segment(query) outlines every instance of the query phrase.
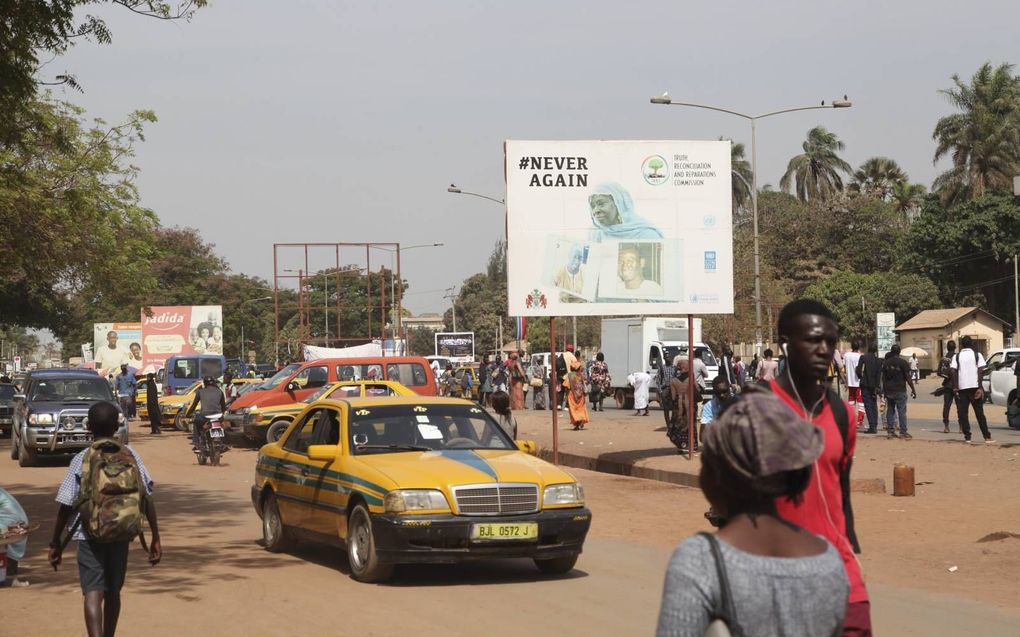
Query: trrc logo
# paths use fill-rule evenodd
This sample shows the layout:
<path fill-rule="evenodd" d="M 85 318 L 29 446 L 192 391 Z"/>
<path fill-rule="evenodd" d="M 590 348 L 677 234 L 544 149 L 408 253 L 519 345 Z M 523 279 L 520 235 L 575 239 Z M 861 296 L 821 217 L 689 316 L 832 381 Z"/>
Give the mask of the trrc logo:
<path fill-rule="evenodd" d="M 666 182 L 669 177 L 669 167 L 668 163 L 664 157 L 660 155 L 651 155 L 644 160 L 641 165 L 642 175 L 647 183 L 654 186 L 660 185 Z"/>

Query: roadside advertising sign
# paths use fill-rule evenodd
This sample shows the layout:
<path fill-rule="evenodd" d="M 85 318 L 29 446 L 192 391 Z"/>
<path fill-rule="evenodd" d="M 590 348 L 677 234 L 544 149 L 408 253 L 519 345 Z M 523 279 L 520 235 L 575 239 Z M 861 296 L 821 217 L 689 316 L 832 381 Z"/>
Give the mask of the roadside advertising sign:
<path fill-rule="evenodd" d="M 110 374 L 118 374 L 122 364 L 126 364 L 135 370 L 136 375 L 143 367 L 142 352 L 142 324 L 131 322 L 106 322 L 104 323 L 94 323 L 94 339 L 92 345 L 92 356 L 97 372 L 105 378 Z M 83 347 L 83 355 L 88 357 Z"/>
<path fill-rule="evenodd" d="M 142 310 L 141 315 L 143 338 L 142 354 L 145 371 L 154 371 L 163 367 L 168 357 L 185 354 L 223 354 L 224 335 L 223 329 L 222 306 L 153 306 Z"/>
<path fill-rule="evenodd" d="M 93 352 L 93 343 L 82 343 L 81 347 L 83 363 L 94 363 Z"/>
<path fill-rule="evenodd" d="M 886 353 L 890 351 L 896 340 L 894 331 L 895 325 L 895 313 L 876 313 L 876 327 L 877 337 L 876 341 L 879 357 L 884 357 Z"/>
<path fill-rule="evenodd" d="M 730 141 L 506 141 L 505 155 L 508 255 L 508 314 L 512 316 L 635 315 L 725 314 L 733 312 L 732 210 Z"/>
<path fill-rule="evenodd" d="M 451 362 L 464 363 L 468 363 L 474 360 L 474 332 L 452 332 L 450 333 L 435 333 L 435 355 L 449 358 Z"/>

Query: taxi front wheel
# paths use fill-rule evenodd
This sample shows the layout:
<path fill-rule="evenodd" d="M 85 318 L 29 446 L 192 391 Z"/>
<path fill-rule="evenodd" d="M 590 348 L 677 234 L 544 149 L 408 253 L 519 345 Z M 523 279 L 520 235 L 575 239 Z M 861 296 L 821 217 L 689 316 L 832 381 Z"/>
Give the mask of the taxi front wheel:
<path fill-rule="evenodd" d="M 347 542 L 349 563 L 352 577 L 357 581 L 369 583 L 385 581 L 391 577 L 394 569 L 394 564 L 380 563 L 377 555 L 369 512 L 364 504 L 357 504 L 349 516 Z"/>
<path fill-rule="evenodd" d="M 553 575 L 569 573 L 574 567 L 578 559 L 578 554 L 573 555 L 548 559 L 535 559 L 534 561 L 539 570 L 543 573 Z"/>

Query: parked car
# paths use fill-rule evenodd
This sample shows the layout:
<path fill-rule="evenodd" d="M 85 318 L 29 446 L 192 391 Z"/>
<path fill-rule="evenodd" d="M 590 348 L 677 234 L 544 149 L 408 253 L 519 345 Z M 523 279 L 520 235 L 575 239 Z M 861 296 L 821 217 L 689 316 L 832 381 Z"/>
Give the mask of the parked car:
<path fill-rule="evenodd" d="M 10 435 L 13 425 L 14 401 L 14 397 L 17 392 L 17 387 L 12 383 L 0 383 L 0 435 Z"/>
<path fill-rule="evenodd" d="M 320 388 L 335 382 L 347 380 L 390 380 L 397 381 L 421 395 L 435 396 L 438 392 L 434 375 L 425 358 L 416 356 L 400 357 L 369 356 L 369 357 L 321 359 L 289 364 L 255 390 L 237 399 L 229 406 L 225 421 L 234 426 L 242 426 L 247 409 L 287 404 L 303 400 Z"/>
<path fill-rule="evenodd" d="M 265 445 L 259 452 L 251 498 L 261 519 L 265 547 L 272 552 L 285 550 L 299 539 L 347 548 L 351 577 L 362 582 L 384 581 L 398 563 L 443 563 L 477 559 L 530 558 L 543 573 L 566 573 L 575 566 L 591 522 L 591 513 L 584 505 L 584 490 L 568 472 L 526 453 L 536 449 L 532 441 L 513 441 L 486 411 L 468 400 L 417 396 L 409 397 L 320 400 L 306 406 L 278 442 Z"/>
<path fill-rule="evenodd" d="M 256 442 L 276 442 L 296 416 L 308 405 L 320 399 L 332 398 L 363 397 L 416 396 L 415 392 L 400 383 L 389 381 L 341 381 L 323 387 L 301 401 L 268 407 L 251 407 L 245 413 L 242 427 L 245 437 Z"/>
<path fill-rule="evenodd" d="M 998 388 L 999 396 L 998 403 L 993 395 L 996 390 L 992 385 L 992 373 L 1004 369 L 1009 373 L 1000 375 L 1004 377 L 1012 373 L 1014 362 L 1020 358 L 1020 348 L 1006 348 L 993 353 L 986 361 L 982 383 L 986 395 L 987 401 L 997 405 L 1003 405 L 1007 403 L 1008 388 L 1005 388 L 1005 394 L 1001 393 L 1005 387 L 1001 381 Z M 1006 385 L 1010 384 L 1007 379 Z M 1013 386 L 1015 390 L 1015 382 Z"/>
<path fill-rule="evenodd" d="M 84 424 L 90 407 L 100 401 L 110 402 L 121 411 L 110 385 L 92 370 L 61 368 L 29 372 L 24 380 L 23 392 L 14 395 L 14 418 L 11 447 L 11 458 L 19 461 L 20 467 L 33 466 L 41 455 L 73 454 L 90 445 L 93 437 Z M 128 443 L 128 424 L 124 413 L 119 413 L 120 425 L 115 437 L 122 443 Z"/>
<path fill-rule="evenodd" d="M 987 382 L 988 387 L 987 394 L 993 405 L 1005 407 L 1010 403 L 1015 401 L 1017 388 L 1017 379 L 1014 367 L 1020 363 L 1020 358 L 1014 358 L 1011 365 L 1004 365 L 998 366 L 988 375 Z"/>

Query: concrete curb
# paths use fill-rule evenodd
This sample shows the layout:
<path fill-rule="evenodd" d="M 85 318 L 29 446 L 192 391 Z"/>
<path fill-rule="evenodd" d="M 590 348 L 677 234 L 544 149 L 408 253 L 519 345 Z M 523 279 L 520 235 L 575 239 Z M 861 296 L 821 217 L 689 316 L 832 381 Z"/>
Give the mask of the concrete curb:
<path fill-rule="evenodd" d="M 699 488 L 698 473 L 691 471 L 682 471 L 648 468 L 614 460 L 584 456 L 560 451 L 559 455 L 559 465 L 611 474 L 654 480 L 688 487 Z M 856 479 L 851 481 L 851 493 L 883 494 L 887 493 L 884 479 Z M 537 456 L 552 463 L 552 449 L 539 447 Z"/>

